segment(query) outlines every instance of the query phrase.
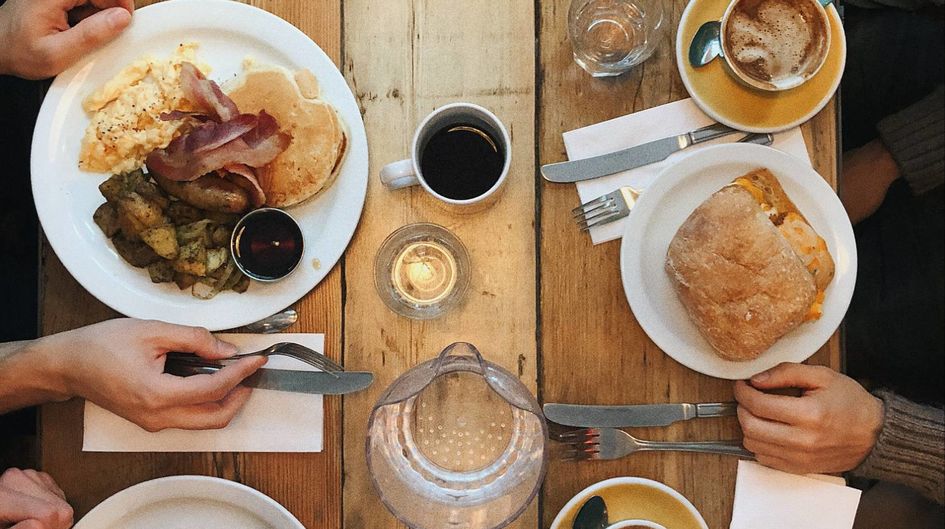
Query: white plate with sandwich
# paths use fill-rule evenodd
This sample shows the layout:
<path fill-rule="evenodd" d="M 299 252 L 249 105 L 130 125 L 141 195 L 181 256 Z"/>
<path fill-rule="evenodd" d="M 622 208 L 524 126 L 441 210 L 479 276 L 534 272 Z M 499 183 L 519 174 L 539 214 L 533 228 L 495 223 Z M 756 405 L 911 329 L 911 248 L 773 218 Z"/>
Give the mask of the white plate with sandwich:
<path fill-rule="evenodd" d="M 856 277 L 857 255 L 852 227 L 839 199 L 824 179 L 802 160 L 765 146 L 733 144 L 706 148 L 667 168 L 643 194 L 630 214 L 621 246 L 621 273 L 626 296 L 636 319 L 655 344 L 677 361 L 698 372 L 724 379 L 745 379 L 783 362 L 803 362 L 824 345 L 841 323 L 851 300 Z"/>
<path fill-rule="evenodd" d="M 75 525 L 75 529 L 232 529 L 304 529 L 303 525 L 283 506 L 259 491 L 238 483 L 214 477 L 200 476 L 170 476 L 140 483 L 116 493 L 94 508 Z"/>
<path fill-rule="evenodd" d="M 81 285 L 102 302 L 124 315 L 206 327 L 212 330 L 233 328 L 256 321 L 290 306 L 321 282 L 340 259 L 359 222 L 367 188 L 368 150 L 365 131 L 357 102 L 335 64 L 307 35 L 289 23 L 259 8 L 223 0 L 180 0 L 155 4 L 136 10 L 132 24 L 120 38 L 80 61 L 55 79 L 43 103 L 34 132 L 31 165 L 34 200 L 47 239 L 66 268 Z M 130 94 L 146 95 L 181 72 L 181 60 L 193 63 L 234 98 L 241 113 L 251 112 L 261 125 L 263 110 L 277 117 L 280 133 L 291 133 L 291 142 L 272 163 L 252 167 L 270 199 L 263 204 L 283 208 L 300 223 L 305 248 L 298 266 L 287 278 L 271 283 L 253 282 L 243 294 L 225 289 L 210 299 L 199 299 L 173 282 L 152 282 L 152 270 L 130 265 L 92 216 L 106 200 L 98 187 L 112 175 L 140 167 L 145 156 L 167 145 L 167 120 L 158 114 L 185 109 L 159 106 L 151 112 L 149 136 L 136 129 L 112 134 L 101 126 L 89 147 L 90 127 L 126 112 L 142 112 Z M 148 102 L 175 101 L 171 87 Z M 272 176 L 281 170 L 280 175 L 301 174 L 308 180 Z M 255 196 L 244 184 L 242 200 Z M 216 246 L 228 246 L 222 236 L 214 238 Z M 241 88 L 253 84 L 253 90 L 275 90 L 268 94 Z M 206 120 L 206 116 L 186 116 L 178 119 Z M 122 144 L 127 138 L 137 138 L 138 144 Z M 219 172 L 220 180 L 238 174 Z M 127 149 L 126 160 L 114 155 Z M 208 257 L 205 271 L 209 276 L 211 262 Z"/>

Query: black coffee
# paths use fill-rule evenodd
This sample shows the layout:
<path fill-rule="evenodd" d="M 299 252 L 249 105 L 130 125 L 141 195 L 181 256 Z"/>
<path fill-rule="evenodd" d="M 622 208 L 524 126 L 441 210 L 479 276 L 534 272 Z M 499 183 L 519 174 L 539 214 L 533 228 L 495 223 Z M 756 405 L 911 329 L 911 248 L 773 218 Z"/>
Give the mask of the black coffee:
<path fill-rule="evenodd" d="M 499 179 L 502 173 L 505 159 L 505 153 L 502 145 L 488 132 L 477 126 L 466 124 L 451 124 L 433 133 L 420 153 L 420 168 L 427 183 L 435 192 L 447 198 L 458 200 L 473 199 L 486 193 Z"/>

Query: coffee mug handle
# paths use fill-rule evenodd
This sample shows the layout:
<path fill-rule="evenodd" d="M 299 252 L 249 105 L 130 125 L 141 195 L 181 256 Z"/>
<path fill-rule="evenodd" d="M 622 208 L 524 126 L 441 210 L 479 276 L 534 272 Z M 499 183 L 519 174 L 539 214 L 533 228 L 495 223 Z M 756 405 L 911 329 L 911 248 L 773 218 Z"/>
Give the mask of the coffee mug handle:
<path fill-rule="evenodd" d="M 393 190 L 420 184 L 419 180 L 414 170 L 412 159 L 406 159 L 391 163 L 382 168 L 380 174 L 380 178 L 383 184 L 389 189 Z"/>

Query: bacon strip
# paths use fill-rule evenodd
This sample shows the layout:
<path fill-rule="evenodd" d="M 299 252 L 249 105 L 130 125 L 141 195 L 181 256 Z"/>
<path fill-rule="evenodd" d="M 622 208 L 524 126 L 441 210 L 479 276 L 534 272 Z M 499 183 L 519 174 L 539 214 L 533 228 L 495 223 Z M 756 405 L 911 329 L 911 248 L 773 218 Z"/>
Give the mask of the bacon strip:
<path fill-rule="evenodd" d="M 181 65 L 180 81 L 185 96 L 214 119 L 215 121 L 222 122 L 228 121 L 236 117 L 239 113 L 237 106 L 229 97 L 225 95 L 216 83 L 208 79 L 192 64 L 184 61 Z"/>
<path fill-rule="evenodd" d="M 223 169 L 221 175 L 248 192 L 251 203 L 254 208 L 258 208 L 265 204 L 266 196 L 259 183 L 253 168 L 243 164 L 227 164 Z"/>

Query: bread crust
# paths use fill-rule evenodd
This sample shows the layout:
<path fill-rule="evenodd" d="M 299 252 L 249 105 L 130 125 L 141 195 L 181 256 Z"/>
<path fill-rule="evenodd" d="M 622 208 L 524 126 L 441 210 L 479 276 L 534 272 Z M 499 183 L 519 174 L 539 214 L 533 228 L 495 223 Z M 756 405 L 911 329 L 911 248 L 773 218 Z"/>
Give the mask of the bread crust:
<path fill-rule="evenodd" d="M 668 247 L 665 267 L 675 290 L 695 325 L 720 356 L 728 360 L 745 361 L 756 358 L 770 347 L 782 336 L 803 323 L 816 297 L 817 289 L 814 278 L 750 192 L 741 186 L 726 186 L 696 208 L 679 229 Z"/>

